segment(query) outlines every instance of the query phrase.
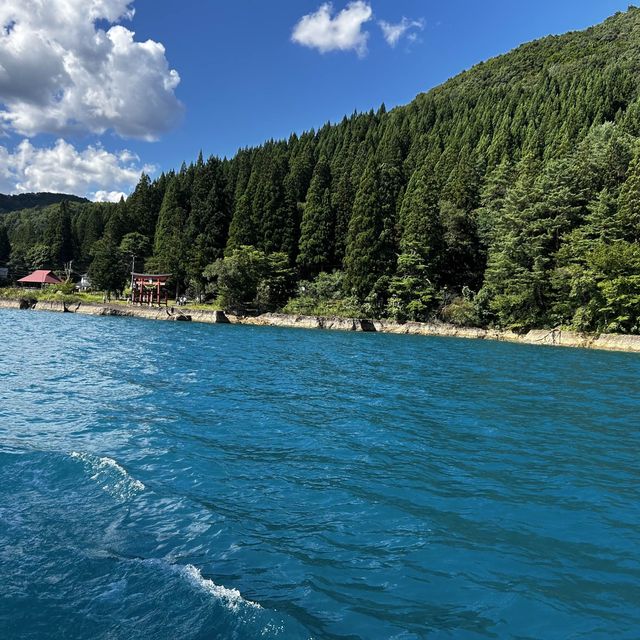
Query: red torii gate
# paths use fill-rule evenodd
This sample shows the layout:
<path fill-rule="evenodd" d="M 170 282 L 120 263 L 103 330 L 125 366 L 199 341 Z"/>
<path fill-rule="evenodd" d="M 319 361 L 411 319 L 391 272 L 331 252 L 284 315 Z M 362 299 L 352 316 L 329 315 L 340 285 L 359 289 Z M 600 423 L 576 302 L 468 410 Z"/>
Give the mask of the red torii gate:
<path fill-rule="evenodd" d="M 137 304 L 160 305 L 164 303 L 166 307 L 168 301 L 168 294 L 166 286 L 167 281 L 171 278 L 171 274 L 150 274 L 132 273 L 132 290 L 131 299 L 132 303 Z"/>

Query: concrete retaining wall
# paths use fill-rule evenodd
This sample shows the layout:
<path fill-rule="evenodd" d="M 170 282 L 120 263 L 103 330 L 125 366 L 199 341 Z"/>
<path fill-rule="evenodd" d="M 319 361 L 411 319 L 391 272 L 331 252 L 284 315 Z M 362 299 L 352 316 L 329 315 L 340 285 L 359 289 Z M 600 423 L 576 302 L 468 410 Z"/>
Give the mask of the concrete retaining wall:
<path fill-rule="evenodd" d="M 63 313 L 77 313 L 82 315 L 124 317 L 166 321 L 189 321 L 213 324 L 239 324 L 259 326 L 273 326 L 291 328 L 368 332 L 494 340 L 525 344 L 596 349 L 640 353 L 640 336 L 612 334 L 597 335 L 558 330 L 533 330 L 525 334 L 487 329 L 458 327 L 443 323 L 419 323 L 411 322 L 400 324 L 387 321 L 350 318 L 303 316 L 269 313 L 254 317 L 241 318 L 212 310 L 191 310 L 187 308 L 142 307 L 112 304 L 97 304 L 53 302 L 46 301 L 40 302 L 25 297 L 21 300 L 0 299 L 0 308 L 21 309 L 32 309 Z"/>

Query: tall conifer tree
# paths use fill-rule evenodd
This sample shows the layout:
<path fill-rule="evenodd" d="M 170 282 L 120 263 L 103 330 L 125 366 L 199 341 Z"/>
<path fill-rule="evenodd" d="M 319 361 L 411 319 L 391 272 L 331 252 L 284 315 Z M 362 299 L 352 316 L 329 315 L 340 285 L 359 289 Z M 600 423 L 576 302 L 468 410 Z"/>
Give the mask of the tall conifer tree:
<path fill-rule="evenodd" d="M 384 231 L 383 208 L 382 199 L 380 191 L 380 171 L 374 158 L 369 163 L 361 180 L 355 200 L 348 231 L 345 261 L 345 284 L 347 291 L 351 292 L 363 301 L 371 292 L 378 279 L 384 273 L 385 265 L 381 259 L 381 235 Z"/>
<path fill-rule="evenodd" d="M 186 269 L 184 228 L 186 220 L 186 211 L 180 206 L 179 177 L 170 182 L 167 188 L 160 212 L 154 242 L 153 258 L 151 262 L 154 270 L 172 274 L 178 292 L 182 286 Z"/>
<path fill-rule="evenodd" d="M 316 166 L 307 196 L 302 219 L 299 252 L 297 262 L 304 276 L 310 276 L 329 269 L 333 265 L 334 257 L 335 233 L 335 218 L 331 201 L 331 177 L 329 165 L 325 156 L 322 156 Z"/>

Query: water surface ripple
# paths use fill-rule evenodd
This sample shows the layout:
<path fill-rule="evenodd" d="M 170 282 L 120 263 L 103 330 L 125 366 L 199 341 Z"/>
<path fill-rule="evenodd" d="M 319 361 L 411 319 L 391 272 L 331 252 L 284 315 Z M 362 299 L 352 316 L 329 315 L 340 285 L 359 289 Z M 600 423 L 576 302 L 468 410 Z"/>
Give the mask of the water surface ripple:
<path fill-rule="evenodd" d="M 445 339 L 163 323 L 0 310 L 0 636 L 8 640 L 51 637 L 111 639 L 237 638 L 330 639 L 515 638 L 519 639 L 638 638 L 640 634 L 640 420 L 640 356 Z"/>

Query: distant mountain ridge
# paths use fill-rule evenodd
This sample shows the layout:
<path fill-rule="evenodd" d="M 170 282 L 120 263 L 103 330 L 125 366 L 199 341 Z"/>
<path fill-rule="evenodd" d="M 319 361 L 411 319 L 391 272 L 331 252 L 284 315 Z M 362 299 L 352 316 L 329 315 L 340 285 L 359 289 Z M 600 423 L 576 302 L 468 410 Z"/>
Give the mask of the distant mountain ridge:
<path fill-rule="evenodd" d="M 10 195 L 0 194 L 0 214 L 13 212 L 25 209 L 38 208 L 45 207 L 65 201 L 78 202 L 90 202 L 85 198 L 73 195 L 47 192 L 40 192 L 36 193 L 26 193 L 14 195 Z"/>

